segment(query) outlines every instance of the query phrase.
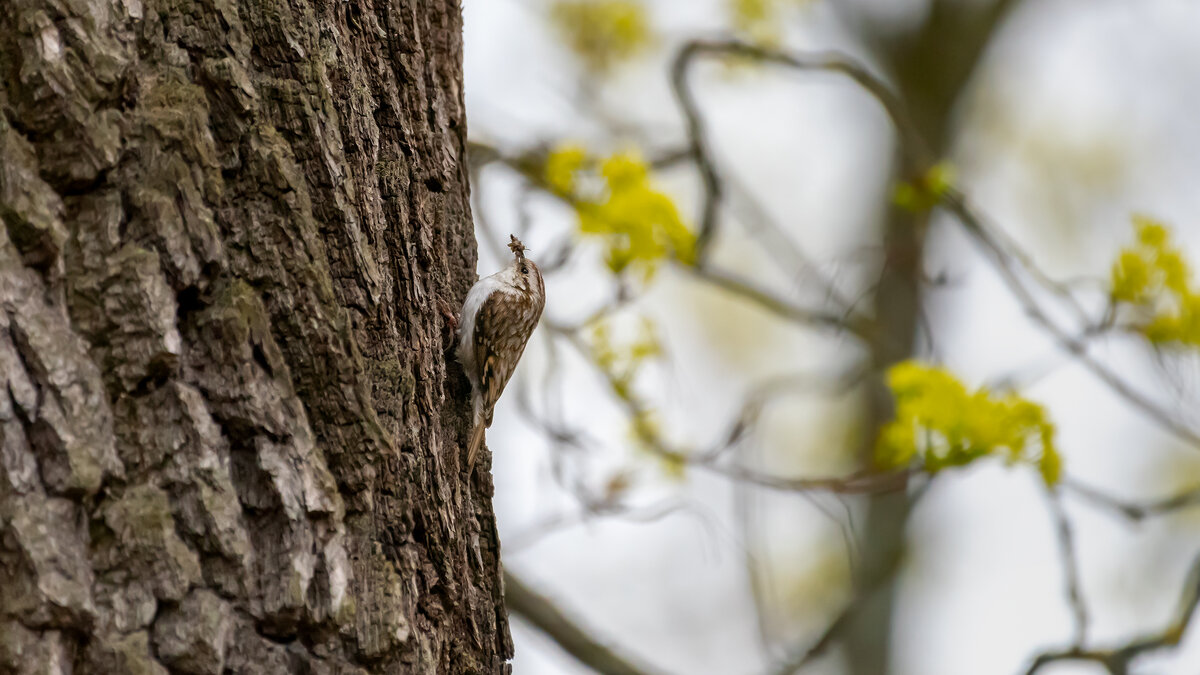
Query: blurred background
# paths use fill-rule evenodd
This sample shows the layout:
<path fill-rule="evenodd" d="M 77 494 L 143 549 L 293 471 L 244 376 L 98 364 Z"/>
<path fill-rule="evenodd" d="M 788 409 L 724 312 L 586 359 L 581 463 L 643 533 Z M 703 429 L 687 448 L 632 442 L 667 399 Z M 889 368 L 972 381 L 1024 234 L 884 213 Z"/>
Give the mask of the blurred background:
<path fill-rule="evenodd" d="M 1039 655 L 1073 651 L 1100 656 L 1048 662 L 1039 673 L 1123 673 L 1102 656 L 1147 638 L 1127 672 L 1191 675 L 1200 671 L 1200 631 L 1189 625 L 1200 524 L 1199 425 L 1200 305 L 1190 291 L 1119 294 L 1113 289 L 1140 254 L 1154 280 L 1163 259 L 1200 262 L 1200 4 L 1186 0 L 465 0 L 465 77 L 481 276 L 503 265 L 508 232 L 521 237 L 545 272 L 548 308 L 489 432 L 505 566 L 601 641 L 648 672 L 741 674 L 784 672 L 929 675 L 1024 674 Z M 1062 472 L 988 453 L 934 474 L 918 455 L 901 481 L 857 480 L 882 473 L 875 451 L 895 408 L 886 373 L 907 360 L 943 367 L 966 388 L 1044 405 Z M 759 57 L 782 53 L 852 60 L 896 94 L 910 116 L 902 134 L 876 98 L 842 73 L 768 65 Z M 514 673 L 591 673 L 518 613 Z M 1163 225 L 1169 248 L 1137 248 L 1149 218 Z M 961 198 L 987 238 L 945 202 Z M 1153 331 L 1162 316 L 1174 316 L 1175 332 Z"/>

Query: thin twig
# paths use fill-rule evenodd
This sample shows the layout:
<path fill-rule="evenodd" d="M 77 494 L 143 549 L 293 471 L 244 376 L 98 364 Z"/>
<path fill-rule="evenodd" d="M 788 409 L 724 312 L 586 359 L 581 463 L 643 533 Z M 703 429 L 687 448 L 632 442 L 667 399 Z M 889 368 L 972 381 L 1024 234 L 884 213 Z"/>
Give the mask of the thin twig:
<path fill-rule="evenodd" d="M 700 469 L 735 480 L 743 481 L 774 490 L 793 492 L 821 492 L 835 494 L 879 494 L 898 491 L 905 488 L 914 471 L 909 469 L 883 472 L 863 471 L 839 477 L 785 477 L 758 471 L 745 466 L 725 464 L 719 461 L 720 452 L 712 450 L 698 453 L 690 453 L 671 447 L 659 436 L 653 435 L 645 428 L 638 427 L 639 439 L 651 453 L 672 462 Z M 642 418 L 647 412 L 647 407 L 631 393 L 616 397 L 632 420 Z M 567 333 L 562 335 L 585 359 L 594 360 L 578 334 Z M 617 375 L 595 363 L 598 372 L 614 390 L 619 389 Z M 754 406 L 743 406 L 745 410 Z"/>
<path fill-rule="evenodd" d="M 1140 521 L 1152 516 L 1164 515 L 1190 507 L 1200 506 L 1200 487 L 1190 489 L 1172 496 L 1138 502 L 1119 499 L 1096 488 L 1069 478 L 1064 478 L 1061 485 L 1062 488 L 1095 505 L 1105 508 L 1133 521 Z"/>
<path fill-rule="evenodd" d="M 523 619 L 550 638 L 566 652 L 601 675 L 642 675 L 658 671 L 637 665 L 610 647 L 593 637 L 594 631 L 583 628 L 561 610 L 549 599 L 533 590 L 520 578 L 509 571 L 504 572 L 505 603 L 509 611 Z"/>
<path fill-rule="evenodd" d="M 1105 667 L 1111 675 L 1129 675 L 1129 667 L 1132 661 L 1143 654 L 1178 645 L 1191 624 L 1200 601 L 1200 556 L 1197 556 L 1191 566 L 1182 597 L 1172 620 L 1162 632 L 1136 639 L 1122 645 L 1101 649 L 1089 649 L 1074 647 L 1064 650 L 1044 652 L 1035 658 L 1025 675 L 1033 675 L 1047 665 L 1061 661 L 1090 661 Z"/>
<path fill-rule="evenodd" d="M 707 245 L 717 224 L 715 213 L 720 201 L 720 184 L 703 132 L 703 126 L 695 100 L 686 82 L 688 67 L 698 57 L 704 55 L 732 55 L 798 69 L 835 72 L 849 77 L 880 103 L 895 127 L 909 175 L 920 176 L 934 162 L 928 148 L 901 101 L 883 81 L 858 62 L 837 53 L 792 54 L 736 41 L 697 40 L 685 44 L 676 56 L 672 69 L 672 83 L 684 114 L 690 143 L 705 184 L 705 200 L 700 235 Z M 1113 391 L 1173 434 L 1200 448 L 1200 434 L 1142 393 L 1088 353 L 1086 343 L 1073 336 L 1052 320 L 1021 281 L 1015 269 L 1020 269 L 1060 298 L 1070 296 L 1068 289 L 1052 281 L 1012 242 L 990 229 L 968 204 L 964 195 L 951 188 L 942 195 L 940 205 L 954 215 L 977 243 L 981 244 L 1008 287 L 1034 321 Z M 1086 314 L 1072 301 L 1073 308 L 1081 315 Z"/>
<path fill-rule="evenodd" d="M 1080 363 L 1111 390 L 1168 431 L 1193 446 L 1200 448 L 1200 434 L 1150 398 L 1143 394 L 1090 354 L 1086 342 L 1072 335 L 1051 319 L 1021 280 L 1015 267 L 1020 261 L 998 241 L 993 232 L 968 204 L 965 195 L 950 189 L 942 199 L 941 205 L 955 216 L 976 242 L 983 247 L 988 259 L 1031 319 L 1053 337 L 1059 346 L 1076 357 Z"/>
<path fill-rule="evenodd" d="M 700 211 L 700 224 L 697 239 L 697 259 L 702 266 L 706 262 L 708 248 L 718 232 L 723 188 L 708 142 L 700 110 L 688 81 L 689 71 L 699 57 L 737 56 L 802 70 L 825 71 L 845 75 L 858 84 L 881 104 L 890 117 L 897 121 L 898 132 L 903 136 L 901 146 L 905 154 L 906 163 L 917 176 L 930 164 L 930 155 L 899 100 L 882 80 L 876 77 L 860 64 L 835 53 L 794 55 L 734 40 L 693 40 L 684 44 L 676 54 L 671 67 L 671 83 L 673 92 L 683 114 L 689 146 L 703 183 L 703 198 Z"/>
<path fill-rule="evenodd" d="M 504 543 L 505 550 L 510 554 L 529 548 L 549 535 L 586 523 L 595 518 L 611 518 L 628 522 L 647 523 L 655 522 L 686 510 L 687 505 L 674 498 L 642 507 L 637 507 L 609 500 L 598 503 L 591 503 L 573 513 L 556 515 L 545 519 L 506 539 Z"/>
<path fill-rule="evenodd" d="M 856 319 L 842 313 L 802 307 L 789 302 L 757 286 L 753 282 L 741 278 L 730 272 L 717 269 L 710 266 L 697 266 L 685 268 L 695 276 L 713 285 L 750 301 L 761 308 L 784 319 L 800 324 L 804 324 L 836 331 L 844 331 L 862 339 L 867 340 L 871 338 L 869 323 L 864 319 Z"/>
<path fill-rule="evenodd" d="M 1046 494 L 1049 511 L 1055 527 L 1055 536 L 1063 569 L 1064 582 L 1068 604 L 1072 612 L 1074 629 L 1072 648 L 1080 648 L 1086 643 L 1089 624 L 1089 615 L 1081 587 L 1078 556 L 1073 528 L 1057 491 L 1047 489 Z"/>

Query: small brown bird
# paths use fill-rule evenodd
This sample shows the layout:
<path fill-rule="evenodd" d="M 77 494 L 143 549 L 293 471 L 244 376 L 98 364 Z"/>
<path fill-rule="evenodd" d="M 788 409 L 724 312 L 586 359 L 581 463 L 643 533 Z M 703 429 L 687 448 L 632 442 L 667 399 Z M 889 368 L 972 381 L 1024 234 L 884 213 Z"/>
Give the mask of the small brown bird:
<path fill-rule="evenodd" d="M 468 473 L 472 468 L 476 455 L 484 440 L 485 430 L 492 422 L 494 407 L 514 371 L 529 338 L 539 320 L 545 304 L 545 291 L 542 276 L 537 266 L 525 257 L 525 247 L 514 235 L 510 235 L 509 247 L 516 257 L 512 263 L 495 274 L 478 280 L 470 290 L 463 305 L 457 356 L 471 384 L 474 418 L 467 459 Z"/>

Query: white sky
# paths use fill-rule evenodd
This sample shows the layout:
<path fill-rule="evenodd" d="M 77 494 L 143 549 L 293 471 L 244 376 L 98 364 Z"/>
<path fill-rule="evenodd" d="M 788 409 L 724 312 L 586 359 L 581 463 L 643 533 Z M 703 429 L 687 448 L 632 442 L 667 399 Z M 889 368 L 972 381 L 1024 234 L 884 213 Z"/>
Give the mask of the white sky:
<path fill-rule="evenodd" d="M 1169 221 L 1200 265 L 1200 4 L 1189 0 L 1027 0 L 994 43 L 975 97 L 964 107 L 962 142 L 954 158 L 966 190 L 999 226 L 1036 253 L 1040 264 L 1056 276 L 1105 276 L 1114 251 L 1130 237 L 1129 213 L 1146 212 Z M 587 370 L 573 366 L 569 393 L 560 401 L 568 419 L 609 441 L 610 455 L 569 463 L 584 469 L 585 481 L 599 486 L 614 469 L 637 466 L 641 479 L 635 492 L 641 504 L 670 496 L 686 501 L 707 515 L 675 515 L 652 523 L 596 521 L 554 532 L 528 546 L 505 548 L 505 564 L 632 654 L 672 672 L 721 674 L 761 673 L 770 656 L 763 653 L 732 517 L 732 491 L 723 480 L 692 473 L 684 485 L 670 484 L 650 460 L 621 448 L 625 426 Z M 1031 654 L 1069 640 L 1071 627 L 1050 520 L 1034 474 L 992 464 L 944 475 L 919 506 L 910 526 L 911 556 L 901 576 L 895 672 L 904 675 L 1007 675 L 1022 672 Z M 721 168 L 737 176 L 819 261 L 824 272 L 852 281 L 889 137 L 886 119 L 855 89 L 831 79 L 759 74 L 740 80 L 720 76 L 697 79 Z M 716 294 L 664 273 L 641 308 L 656 320 L 671 348 L 671 365 L 657 372 L 649 387 L 672 402 L 663 409 L 666 427 L 684 439 L 705 439 L 730 416 L 751 376 L 827 364 L 847 346 L 774 328 L 758 313 L 734 308 Z M 537 0 L 465 0 L 467 110 L 473 138 L 512 149 L 547 141 L 598 137 L 572 100 L 576 72 L 568 56 L 544 29 Z M 1050 407 L 1070 474 L 1123 496 L 1157 496 L 1200 481 L 1200 456 L 1154 430 L 1087 374 L 1069 363 L 1054 368 L 1023 391 Z M 1069 500 L 1092 614 L 1091 645 L 1166 625 L 1182 587 L 1185 568 L 1200 546 L 1196 512 L 1135 526 Z M 1013 373 L 1031 375 L 1063 360 L 1027 321 L 1002 284 L 952 227 L 940 227 L 926 267 L 947 274 L 955 285 L 930 295 L 938 358 L 976 385 Z M 553 515 L 576 508 L 553 479 L 549 448 L 522 423 L 515 404 L 521 385 L 530 385 L 536 400 L 546 351 L 539 341 L 502 400 L 488 444 L 495 451 L 496 505 L 504 546 Z M 717 0 L 660 0 L 651 4 L 664 29 L 662 48 L 642 64 L 624 71 L 605 90 L 608 113 L 652 129 L 653 138 L 664 148 L 680 140 L 677 113 L 665 80 L 671 45 L 720 21 Z M 798 497 L 762 497 L 755 501 L 772 545 L 761 556 L 782 580 L 824 565 L 840 544 L 821 511 Z M 772 418 L 774 460 L 816 473 L 837 470 L 827 451 L 831 408 L 797 400 Z M 788 35 L 791 47 L 859 50 L 826 1 L 795 13 Z M 599 276 L 585 269 L 549 280 L 549 316 L 578 317 L 605 297 Z M 586 673 L 539 634 L 515 621 L 516 674 Z M 1171 399 L 1158 376 L 1160 366 L 1134 343 L 1114 343 L 1099 352 L 1152 391 Z M 489 218 L 503 231 L 517 228 L 513 180 L 487 172 L 480 189 Z M 569 213 L 535 199 L 527 241 L 535 257 L 570 229 Z M 1147 674 L 1194 675 L 1200 671 L 1200 630 L 1168 657 L 1138 663 Z M 792 589 L 813 604 L 812 615 L 793 626 L 821 629 L 828 613 L 837 610 L 838 593 L 818 587 Z M 719 243 L 721 261 L 759 273 L 761 260 L 734 230 Z M 690 209 L 696 190 L 689 176 L 669 175 L 662 182 Z M 1169 362 L 1176 378 L 1196 388 L 1196 362 Z M 1090 665 L 1045 669 L 1051 675 L 1100 672 Z M 780 461 L 778 438 L 798 437 Z M 484 253 L 481 274 L 498 264 Z"/>

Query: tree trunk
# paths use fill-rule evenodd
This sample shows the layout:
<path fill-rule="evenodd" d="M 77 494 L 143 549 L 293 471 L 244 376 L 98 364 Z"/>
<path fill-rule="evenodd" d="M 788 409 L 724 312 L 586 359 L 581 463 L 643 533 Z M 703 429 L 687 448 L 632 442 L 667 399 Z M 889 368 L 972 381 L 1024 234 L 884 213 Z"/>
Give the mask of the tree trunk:
<path fill-rule="evenodd" d="M 0 21 L 0 379 L 0 672 L 41 673 L 490 673 L 504 671 L 512 650 L 503 604 L 489 474 L 467 486 L 462 451 L 468 423 L 465 380 L 449 355 L 453 332 L 447 321 L 474 279 L 475 250 L 467 197 L 459 6 L 455 0 L 244 0 L 5 0 Z"/>
<path fill-rule="evenodd" d="M 895 84 L 930 152 L 938 159 L 954 149 L 953 113 L 987 48 L 1017 0 L 998 0 L 982 5 L 945 0 L 934 0 L 924 24 L 916 31 L 877 39 L 875 47 L 894 74 Z M 893 415 L 891 395 L 883 379 L 888 367 L 915 355 L 917 330 L 923 310 L 922 277 L 924 273 L 925 236 L 931 213 L 908 213 L 893 207 L 888 212 L 881 237 L 887 261 L 870 301 L 880 337 L 871 351 L 876 374 L 869 383 L 864 418 L 864 456 L 869 464 L 880 431 Z M 906 530 L 912 502 L 901 492 L 869 497 L 861 535 L 861 560 L 856 583 L 862 599 L 844 640 L 848 671 L 852 675 L 884 675 L 895 671 L 891 660 L 893 616 L 895 612 L 897 574 L 904 562 Z M 897 174 L 896 181 L 909 181 L 919 177 Z"/>

